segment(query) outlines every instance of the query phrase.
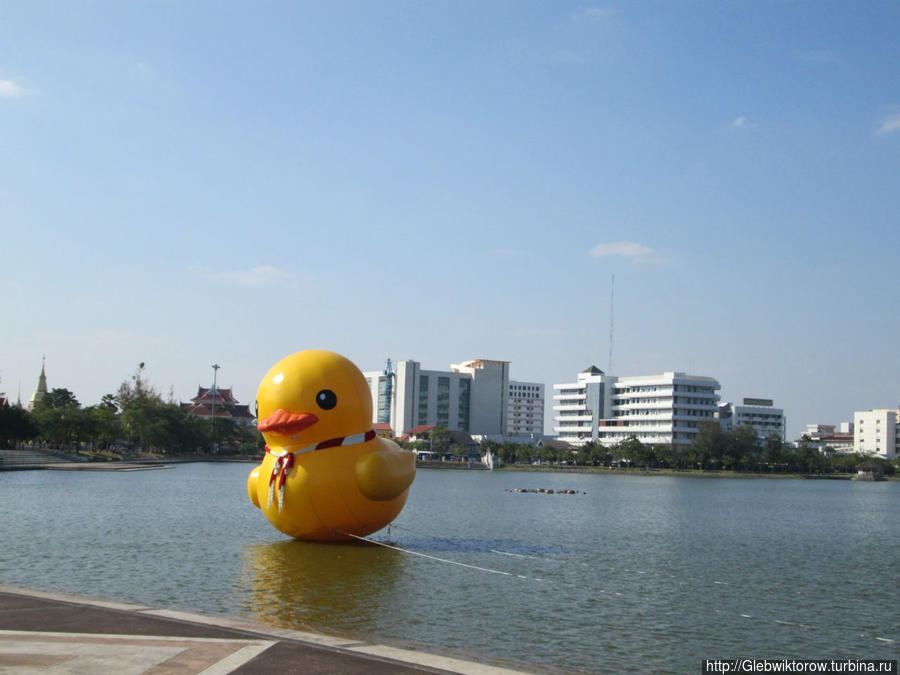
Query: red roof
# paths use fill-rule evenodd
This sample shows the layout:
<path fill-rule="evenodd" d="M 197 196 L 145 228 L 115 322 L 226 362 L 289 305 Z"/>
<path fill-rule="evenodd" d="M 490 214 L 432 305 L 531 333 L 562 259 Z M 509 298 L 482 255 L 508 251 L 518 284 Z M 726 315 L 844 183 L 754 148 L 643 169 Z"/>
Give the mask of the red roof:
<path fill-rule="evenodd" d="M 223 400 L 228 403 L 233 404 L 237 404 L 237 400 L 233 396 L 231 388 L 217 388 L 213 390 L 211 388 L 207 388 L 200 386 L 198 389 L 198 394 L 191 399 L 194 403 L 199 403 L 206 400 L 210 401 L 214 398 L 217 400 Z"/>
<path fill-rule="evenodd" d="M 190 414 L 202 417 L 211 417 L 213 405 L 215 405 L 215 416 L 247 421 L 251 420 L 255 417 L 250 410 L 249 405 L 239 404 L 233 395 L 231 388 L 208 388 L 200 386 L 198 390 L 198 394 L 191 399 L 191 403 L 181 403 L 181 407 Z"/>
<path fill-rule="evenodd" d="M 429 432 L 434 429 L 436 425 L 421 425 L 413 428 L 409 431 L 409 435 L 415 435 L 424 434 Z"/>
<path fill-rule="evenodd" d="M 389 423 L 375 423 L 373 427 L 376 431 L 391 431 L 392 429 Z"/>

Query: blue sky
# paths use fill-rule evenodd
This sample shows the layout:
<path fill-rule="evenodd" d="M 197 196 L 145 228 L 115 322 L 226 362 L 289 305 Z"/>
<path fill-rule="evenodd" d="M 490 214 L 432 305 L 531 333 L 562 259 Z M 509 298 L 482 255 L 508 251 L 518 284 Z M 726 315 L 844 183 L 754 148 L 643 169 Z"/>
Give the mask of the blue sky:
<path fill-rule="evenodd" d="M 365 371 L 410 357 L 435 370 L 471 357 L 509 360 L 515 380 L 565 383 L 590 364 L 609 365 L 610 278 L 615 274 L 614 374 L 635 375 L 680 370 L 718 378 L 723 400 L 768 396 L 785 409 L 792 437 L 808 423 L 839 423 L 856 410 L 900 405 L 898 268 L 900 264 L 900 5 L 895 2 L 425 2 L 10 2 L 0 8 L 0 389 L 28 400 L 46 353 L 49 386 L 69 388 L 87 406 L 118 387 L 142 361 L 156 388 L 184 400 L 212 381 L 212 363 L 220 363 L 219 382 L 247 403 L 272 362 L 300 348 L 327 348 L 346 354 Z"/>

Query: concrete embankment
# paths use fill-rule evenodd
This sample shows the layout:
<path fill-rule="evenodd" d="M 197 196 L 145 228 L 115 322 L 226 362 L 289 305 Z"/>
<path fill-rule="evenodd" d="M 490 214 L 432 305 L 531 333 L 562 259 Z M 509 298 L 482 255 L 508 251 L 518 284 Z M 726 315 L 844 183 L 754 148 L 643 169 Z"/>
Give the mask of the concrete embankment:
<path fill-rule="evenodd" d="M 72 597 L 0 586 L 0 670 L 7 672 L 81 672 L 85 673 L 162 672 L 184 675 L 201 673 L 280 674 L 294 672 L 323 673 L 346 673 L 364 675 L 431 673 L 459 673 L 473 675 L 509 675 L 537 670 L 517 670 L 409 648 L 308 632 L 268 627 L 234 619 L 217 618 L 164 609 Z"/>

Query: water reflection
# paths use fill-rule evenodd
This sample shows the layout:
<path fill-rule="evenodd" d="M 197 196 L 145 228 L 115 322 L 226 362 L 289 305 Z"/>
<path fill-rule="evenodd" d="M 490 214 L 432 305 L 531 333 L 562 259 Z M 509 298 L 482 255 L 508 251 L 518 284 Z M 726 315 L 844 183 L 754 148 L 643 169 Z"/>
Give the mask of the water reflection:
<path fill-rule="evenodd" d="M 320 631 L 368 633 L 383 625 L 392 605 L 403 600 L 399 588 L 403 579 L 405 562 L 402 553 L 365 543 L 315 543 L 290 540 L 250 546 L 245 549 L 242 558 L 242 606 L 265 623 L 297 629 L 303 627 Z"/>

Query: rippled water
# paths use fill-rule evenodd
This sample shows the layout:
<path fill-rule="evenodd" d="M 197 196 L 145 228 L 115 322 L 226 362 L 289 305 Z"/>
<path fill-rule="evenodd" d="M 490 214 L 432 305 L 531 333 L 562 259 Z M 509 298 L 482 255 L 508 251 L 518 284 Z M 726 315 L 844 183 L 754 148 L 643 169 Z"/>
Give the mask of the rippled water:
<path fill-rule="evenodd" d="M 697 672 L 702 658 L 756 657 L 783 658 L 898 658 L 900 531 L 900 483 L 662 477 L 419 470 L 406 507 L 392 527 L 373 536 L 405 551 L 369 545 L 324 545 L 289 541 L 271 527 L 245 495 L 246 464 L 184 464 L 169 470 L 107 473 L 34 471 L 0 473 L 3 509 L 0 583 L 217 613 L 237 614 L 270 624 L 416 643 L 555 667 L 600 672 Z M 577 495 L 515 493 L 517 487 L 579 490 Z"/>

